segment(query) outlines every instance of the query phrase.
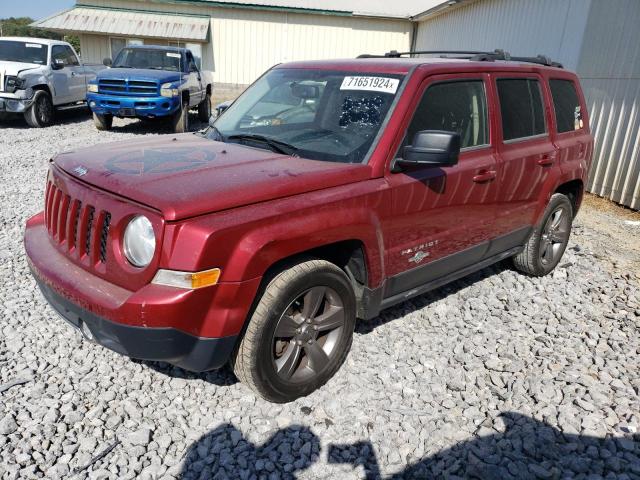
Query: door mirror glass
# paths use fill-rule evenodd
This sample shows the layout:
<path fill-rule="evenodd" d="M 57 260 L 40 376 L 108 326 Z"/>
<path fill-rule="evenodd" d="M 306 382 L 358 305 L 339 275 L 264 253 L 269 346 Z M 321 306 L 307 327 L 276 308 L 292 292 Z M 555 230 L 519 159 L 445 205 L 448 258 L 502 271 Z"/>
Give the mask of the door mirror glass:
<path fill-rule="evenodd" d="M 406 167 L 423 165 L 444 166 L 452 166 L 457 164 L 460 151 L 460 135 L 456 132 L 433 130 L 424 130 L 416 133 L 411 144 L 404 147 L 402 153 L 402 157 L 395 162 L 402 167 Z"/>
<path fill-rule="evenodd" d="M 59 70 L 63 69 L 65 65 L 64 60 L 57 58 L 59 59 L 54 59 L 51 66 L 53 70 Z"/>
<path fill-rule="evenodd" d="M 111 67 L 113 62 L 112 63 L 112 59 L 107 57 L 103 59 L 103 65 L 108 66 L 106 67 Z"/>

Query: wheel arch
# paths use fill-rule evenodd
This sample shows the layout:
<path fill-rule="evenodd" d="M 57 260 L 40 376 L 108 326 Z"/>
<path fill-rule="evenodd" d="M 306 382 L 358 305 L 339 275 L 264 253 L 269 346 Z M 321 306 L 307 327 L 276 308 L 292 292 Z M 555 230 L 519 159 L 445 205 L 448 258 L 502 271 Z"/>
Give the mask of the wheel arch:
<path fill-rule="evenodd" d="M 577 213 L 581 205 L 584 194 L 584 184 L 582 179 L 574 179 L 563 183 L 555 189 L 554 193 L 560 193 L 566 195 L 569 199 L 572 205 L 574 217 Z"/>
<path fill-rule="evenodd" d="M 365 253 L 365 245 L 363 241 L 358 239 L 347 239 L 308 249 L 288 256 L 276 261 L 267 268 L 263 277 L 263 282 L 267 283 L 279 273 L 293 265 L 297 264 L 309 259 L 315 259 L 324 260 L 334 264 L 343 270 L 351 283 L 357 298 L 362 296 L 363 287 L 368 285 L 369 270 Z"/>

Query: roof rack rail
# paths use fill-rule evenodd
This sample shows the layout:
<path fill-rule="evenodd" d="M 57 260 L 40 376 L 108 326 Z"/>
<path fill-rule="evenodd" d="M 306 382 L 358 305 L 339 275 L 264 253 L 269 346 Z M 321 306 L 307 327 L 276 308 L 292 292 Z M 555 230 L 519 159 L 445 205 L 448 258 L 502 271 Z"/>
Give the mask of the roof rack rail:
<path fill-rule="evenodd" d="M 515 57 L 510 55 L 510 53 L 500 49 L 497 49 L 491 52 L 468 50 L 427 50 L 400 52 L 393 50 L 381 55 L 362 54 L 356 58 L 398 58 L 408 55 L 438 55 L 442 58 L 453 58 L 466 59 L 474 61 L 493 61 L 497 60 L 522 62 L 531 63 L 560 68 L 563 68 L 562 64 L 557 62 L 552 61 L 549 57 L 543 55 L 539 55 L 535 57 Z"/>

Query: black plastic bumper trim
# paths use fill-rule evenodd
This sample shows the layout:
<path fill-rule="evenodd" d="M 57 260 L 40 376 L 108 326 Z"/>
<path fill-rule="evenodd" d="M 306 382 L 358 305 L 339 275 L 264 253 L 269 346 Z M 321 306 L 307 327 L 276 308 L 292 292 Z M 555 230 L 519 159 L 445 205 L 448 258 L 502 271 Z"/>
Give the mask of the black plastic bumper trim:
<path fill-rule="evenodd" d="M 38 285 L 44 296 L 54 309 L 69 323 L 75 328 L 81 331 L 82 323 L 86 324 L 93 335 L 95 342 L 118 353 L 140 360 L 163 361 L 194 372 L 201 372 L 220 368 L 228 361 L 236 344 L 237 336 L 214 338 L 197 337 L 173 328 L 158 328 L 131 326 L 110 321 L 88 311 L 64 298 L 36 277 Z"/>

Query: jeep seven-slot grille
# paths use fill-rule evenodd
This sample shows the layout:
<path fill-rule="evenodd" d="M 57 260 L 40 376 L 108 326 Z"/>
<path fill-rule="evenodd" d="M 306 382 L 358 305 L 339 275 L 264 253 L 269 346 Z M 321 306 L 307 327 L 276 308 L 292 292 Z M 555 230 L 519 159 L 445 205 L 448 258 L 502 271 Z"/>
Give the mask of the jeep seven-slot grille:
<path fill-rule="evenodd" d="M 125 79 L 102 79 L 98 81 L 99 93 L 105 94 L 140 96 L 153 96 L 158 95 L 158 83 L 154 81 L 133 80 Z"/>
<path fill-rule="evenodd" d="M 55 242 L 64 247 L 66 251 L 79 250 L 79 257 L 87 256 L 95 263 L 105 263 L 107 259 L 108 234 L 111 221 L 111 213 L 104 211 L 99 211 L 92 205 L 83 205 L 80 200 L 72 198 L 53 185 L 50 181 L 47 186 L 45 202 L 45 220 L 49 235 Z"/>

